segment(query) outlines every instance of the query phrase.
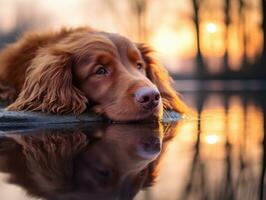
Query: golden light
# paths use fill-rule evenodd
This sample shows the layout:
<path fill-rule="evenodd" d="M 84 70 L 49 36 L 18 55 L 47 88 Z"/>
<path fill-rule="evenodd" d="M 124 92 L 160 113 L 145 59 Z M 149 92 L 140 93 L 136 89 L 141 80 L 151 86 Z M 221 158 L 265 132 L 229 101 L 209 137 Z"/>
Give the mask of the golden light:
<path fill-rule="evenodd" d="M 208 144 L 215 144 L 219 141 L 219 137 L 216 135 L 207 135 L 205 138 L 205 142 Z"/>
<path fill-rule="evenodd" d="M 178 39 L 176 33 L 168 29 L 160 29 L 155 35 L 152 40 L 152 44 L 153 44 L 155 49 L 161 53 L 165 53 L 169 55 L 175 55 L 178 50 L 179 42 L 178 44 Z"/>
<path fill-rule="evenodd" d="M 218 58 L 223 56 L 225 51 L 225 45 L 224 41 L 225 27 L 223 21 L 217 21 L 213 22 L 207 21 L 203 21 L 200 29 L 201 35 L 201 40 L 200 42 L 202 50 L 203 55 L 208 58 L 213 57 L 214 57 Z M 214 72 L 217 70 L 215 69 L 214 65 L 209 67 Z"/>
<path fill-rule="evenodd" d="M 176 30 L 177 29 L 166 28 L 168 27 L 163 27 L 159 28 L 151 38 L 150 41 L 156 51 L 160 53 L 161 55 L 169 57 L 190 58 L 196 55 L 196 48 L 195 43 L 196 45 L 193 29 L 190 24 L 186 25 L 186 26 Z"/>
<path fill-rule="evenodd" d="M 242 139 L 239 135 L 244 132 L 245 127 L 244 126 L 245 115 L 242 103 L 242 99 L 238 96 L 231 96 L 229 100 L 229 112 L 227 117 L 228 119 L 228 130 L 230 133 L 230 137 L 231 141 L 234 140 L 236 141 Z"/>
<path fill-rule="evenodd" d="M 208 23 L 206 29 L 207 27 L 207 31 L 210 33 L 214 33 L 217 31 L 217 27 L 216 24 L 212 23 Z"/>

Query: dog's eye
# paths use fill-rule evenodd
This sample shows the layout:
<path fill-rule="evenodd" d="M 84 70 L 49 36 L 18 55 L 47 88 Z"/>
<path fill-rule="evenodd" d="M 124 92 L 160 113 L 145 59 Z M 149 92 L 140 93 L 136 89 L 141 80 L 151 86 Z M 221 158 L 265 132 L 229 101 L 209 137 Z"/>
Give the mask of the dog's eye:
<path fill-rule="evenodd" d="M 95 73 L 98 75 L 103 75 L 108 74 L 108 70 L 103 66 L 100 66 L 96 71 Z"/>
<path fill-rule="evenodd" d="M 140 63 L 137 64 L 137 69 L 142 70 L 143 69 L 143 65 Z"/>

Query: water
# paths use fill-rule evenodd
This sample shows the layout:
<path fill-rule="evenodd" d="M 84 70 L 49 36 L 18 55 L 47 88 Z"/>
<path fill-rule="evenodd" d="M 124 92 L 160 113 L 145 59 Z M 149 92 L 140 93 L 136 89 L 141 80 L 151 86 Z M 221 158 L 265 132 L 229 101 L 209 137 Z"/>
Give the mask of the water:
<path fill-rule="evenodd" d="M 261 92 L 199 92 L 187 93 L 183 96 L 198 110 L 200 120 L 194 119 L 189 119 L 181 121 L 178 126 L 176 135 L 168 146 L 168 150 L 165 154 L 161 165 L 160 172 L 157 178 L 158 182 L 151 188 L 144 192 L 139 193 L 136 199 L 140 200 L 145 199 L 189 199 L 193 200 L 198 199 L 237 199 L 242 200 L 265 199 L 266 181 L 265 175 L 266 161 L 266 143 L 265 139 L 266 109 L 266 96 Z"/>
<path fill-rule="evenodd" d="M 198 112 L 198 116 L 181 120 L 177 123 L 167 124 L 103 124 L 77 125 L 63 129 L 51 129 L 30 130 L 19 132 L 13 131 L 0 139 L 0 200 L 49 199 L 57 200 L 100 199 L 131 199 L 142 200 L 146 199 L 155 200 L 203 200 L 229 199 L 250 200 L 265 199 L 266 182 L 265 178 L 266 152 L 265 126 L 266 122 L 266 95 L 261 91 L 232 92 L 218 91 L 212 92 L 195 91 L 182 93 L 190 106 Z"/>

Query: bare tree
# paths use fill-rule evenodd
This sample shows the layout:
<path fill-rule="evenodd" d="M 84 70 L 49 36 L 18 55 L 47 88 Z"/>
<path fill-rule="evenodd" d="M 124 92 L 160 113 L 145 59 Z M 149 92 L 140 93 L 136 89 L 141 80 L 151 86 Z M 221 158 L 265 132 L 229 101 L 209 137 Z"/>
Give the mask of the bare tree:
<path fill-rule="evenodd" d="M 265 64 L 266 64 L 266 0 L 261 0 L 262 12 L 261 10 L 262 14 L 262 22 L 263 36 L 264 40 L 263 41 L 263 49 L 261 57 L 262 59 L 262 63 Z"/>
<path fill-rule="evenodd" d="M 120 10 L 118 5 L 116 1 L 114 0 L 106 0 L 105 3 L 108 8 L 112 11 L 112 14 L 117 25 L 118 23 L 122 29 L 127 32 L 128 35 L 133 38 L 140 42 L 148 41 L 147 40 L 149 35 L 148 34 L 147 19 L 146 15 L 147 15 L 148 0 L 129 0 L 125 1 L 127 8 L 128 15 L 126 20 L 123 19 L 124 13 Z"/>
<path fill-rule="evenodd" d="M 224 5 L 224 15 L 225 31 L 224 42 L 225 46 L 224 63 L 224 72 L 227 73 L 229 72 L 230 66 L 229 68 L 228 57 L 228 46 L 229 30 L 229 25 L 231 24 L 230 9 L 231 8 L 230 4 L 230 0 L 225 0 Z"/>
<path fill-rule="evenodd" d="M 196 70 L 197 76 L 202 77 L 205 73 L 205 69 L 204 65 L 203 58 L 200 45 L 200 26 L 199 28 L 200 22 L 199 15 L 200 5 L 200 1 L 198 0 L 192 0 L 194 16 L 193 19 L 196 31 L 197 50 L 197 54 L 196 58 L 197 62 L 197 68 Z"/>
<path fill-rule="evenodd" d="M 132 12 L 135 17 L 136 21 L 136 26 L 138 41 L 145 41 L 147 38 L 147 31 L 146 20 L 146 16 L 147 0 L 129 0 L 129 4 Z"/>
<path fill-rule="evenodd" d="M 247 53 L 247 39 L 248 35 L 247 37 L 246 26 L 246 13 L 247 11 L 246 6 L 247 6 L 244 0 L 239 0 L 239 17 L 240 25 L 242 25 L 242 27 L 241 31 L 243 35 L 242 38 L 243 36 L 243 52 L 242 67 L 246 67 L 248 66 Z"/>

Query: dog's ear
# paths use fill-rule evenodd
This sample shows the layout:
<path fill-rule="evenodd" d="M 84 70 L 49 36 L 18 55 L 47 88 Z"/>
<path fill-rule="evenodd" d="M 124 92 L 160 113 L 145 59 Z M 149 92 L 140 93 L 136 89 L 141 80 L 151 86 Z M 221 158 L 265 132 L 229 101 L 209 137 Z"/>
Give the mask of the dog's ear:
<path fill-rule="evenodd" d="M 72 61 L 70 52 L 67 52 L 63 47 L 52 47 L 40 49 L 35 57 L 32 61 L 26 73 L 26 79 L 23 86 L 22 90 L 18 97 L 16 101 L 10 105 L 7 109 L 10 110 L 29 110 L 34 111 L 36 110 L 51 113 L 56 113 L 60 114 L 67 113 L 72 113 L 79 114 L 83 112 L 86 108 L 87 99 L 80 90 L 73 85 L 72 68 Z"/>
<path fill-rule="evenodd" d="M 144 44 L 137 44 L 137 46 L 146 64 L 146 74 L 149 79 L 157 86 L 162 96 L 164 109 L 168 110 L 167 109 L 176 111 L 180 113 L 186 113 L 188 109 L 184 102 L 181 100 L 180 96 L 173 88 L 171 84 L 172 83 L 172 79 L 169 75 L 167 71 L 164 67 L 160 65 L 158 61 L 154 58 L 153 51 L 151 48 Z"/>

